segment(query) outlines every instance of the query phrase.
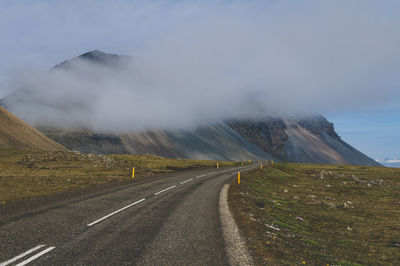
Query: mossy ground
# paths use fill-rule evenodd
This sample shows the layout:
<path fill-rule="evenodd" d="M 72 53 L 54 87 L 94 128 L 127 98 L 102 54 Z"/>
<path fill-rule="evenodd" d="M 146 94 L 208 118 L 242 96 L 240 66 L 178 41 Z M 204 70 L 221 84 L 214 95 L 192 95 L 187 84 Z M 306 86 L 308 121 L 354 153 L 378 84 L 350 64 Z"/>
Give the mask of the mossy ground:
<path fill-rule="evenodd" d="M 269 167 L 242 175 L 240 185 L 233 183 L 229 194 L 230 206 L 241 230 L 247 240 L 251 251 L 260 265 L 297 265 L 301 264 L 322 265 L 400 265 L 400 168 L 394 168 L 299 164 L 276 164 L 273 168 Z"/>
<path fill-rule="evenodd" d="M 212 161 L 179 159 L 172 159 L 151 155 L 105 155 L 83 154 L 70 151 L 49 152 L 41 151 L 0 150 L 0 204 L 7 204 L 8 202 L 31 197 L 47 195 L 67 190 L 83 188 L 88 186 L 102 184 L 115 181 L 130 180 L 132 173 L 132 168 L 135 167 L 135 178 L 142 178 L 153 175 L 175 172 L 180 170 L 197 169 L 212 167 L 216 167 L 216 162 Z M 220 162 L 220 167 L 233 165 L 238 163 L 228 162 Z"/>

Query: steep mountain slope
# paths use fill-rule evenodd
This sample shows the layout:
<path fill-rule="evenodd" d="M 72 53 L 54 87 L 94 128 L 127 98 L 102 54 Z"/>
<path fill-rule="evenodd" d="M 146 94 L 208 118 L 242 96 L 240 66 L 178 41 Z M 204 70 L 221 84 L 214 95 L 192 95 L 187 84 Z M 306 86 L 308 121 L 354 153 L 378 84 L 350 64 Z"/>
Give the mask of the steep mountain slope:
<path fill-rule="evenodd" d="M 65 148 L 59 144 L 44 135 L 37 130 L 33 128 L 13 115 L 4 108 L 0 106 L 0 149 L 34 149 L 50 151 L 64 150 Z"/>
<path fill-rule="evenodd" d="M 252 143 L 260 147 L 277 158 L 283 161 L 303 163 L 349 164 L 358 165 L 363 165 L 380 166 L 380 164 L 357 150 L 342 140 L 335 131 L 332 123 L 326 120 L 326 118 L 320 115 L 316 115 L 298 119 L 288 118 L 270 118 L 263 120 L 229 121 L 228 125 Z"/>
<path fill-rule="evenodd" d="M 154 154 L 166 157 L 179 158 L 187 158 L 211 160 L 256 160 L 261 159 L 276 160 L 275 158 L 251 143 L 224 124 L 213 124 L 207 123 L 193 130 L 148 131 L 143 133 L 126 133 L 104 134 L 85 131 L 69 132 L 40 127 L 40 129 L 43 133 L 68 148 L 85 153 L 107 153 Z"/>
<path fill-rule="evenodd" d="M 200 159 L 217 158 L 220 160 L 255 160 L 259 159 L 276 160 L 275 158 L 255 145 L 252 144 L 225 124 L 213 124 L 209 123 L 193 130 L 185 130 L 167 131 L 166 134 L 171 142 L 180 152 L 186 158 Z"/>

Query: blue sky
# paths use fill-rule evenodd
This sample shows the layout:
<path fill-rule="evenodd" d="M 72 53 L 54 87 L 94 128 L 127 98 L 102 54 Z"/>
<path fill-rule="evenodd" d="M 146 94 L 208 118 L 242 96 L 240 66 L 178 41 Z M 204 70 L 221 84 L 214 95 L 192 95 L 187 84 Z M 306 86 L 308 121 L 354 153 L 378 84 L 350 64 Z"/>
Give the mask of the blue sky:
<path fill-rule="evenodd" d="M 175 119 L 181 114 L 189 114 L 181 120 L 190 120 L 194 113 L 201 119 L 221 114 L 221 119 L 230 115 L 245 115 L 231 107 L 237 105 L 249 108 L 249 104 L 240 99 L 254 99 L 269 112 L 283 113 L 320 112 L 334 123 L 336 129 L 345 141 L 373 158 L 400 158 L 400 30 L 400 0 L 377 1 L 367 0 L 332 1 L 309 0 L 301 1 L 236 1 L 100 0 L 1 0 L 0 5 L 0 98 L 14 89 L 29 72 L 49 69 L 54 65 L 88 51 L 96 49 L 111 53 L 132 55 L 146 63 L 147 69 L 141 69 L 150 79 L 164 85 L 179 95 L 185 95 L 184 108 L 164 113 Z M 159 104 L 165 105 L 166 110 L 182 103 L 178 101 L 170 99 L 171 107 L 160 100 Z M 208 103 L 205 110 L 200 110 L 204 104 L 198 105 L 199 98 Z M 217 101 L 212 98 L 201 98 L 207 94 L 220 96 Z"/>
<path fill-rule="evenodd" d="M 400 158 L 400 146 L 399 142 L 400 138 L 400 108 L 389 107 L 369 110 L 357 111 L 350 111 L 342 113 L 328 114 L 327 117 L 330 121 L 334 123 L 336 130 L 344 140 L 356 148 L 375 159 L 377 158 L 382 160 L 389 159 Z"/>

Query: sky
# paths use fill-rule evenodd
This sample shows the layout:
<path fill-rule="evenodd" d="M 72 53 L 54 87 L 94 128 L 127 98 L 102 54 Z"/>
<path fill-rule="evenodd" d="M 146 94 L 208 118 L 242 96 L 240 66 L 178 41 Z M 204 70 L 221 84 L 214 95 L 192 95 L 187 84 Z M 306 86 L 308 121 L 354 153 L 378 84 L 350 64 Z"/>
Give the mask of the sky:
<path fill-rule="evenodd" d="M 400 158 L 400 117 L 400 30 L 400 2 L 396 0 L 378 1 L 365 0 L 311 1 L 204 1 L 66 0 L 1 0 L 0 5 L 0 97 L 7 95 L 22 84 L 30 84 L 46 97 L 60 101 L 68 97 L 85 101 L 94 115 L 89 118 L 95 127 L 119 127 L 126 130 L 173 126 L 179 127 L 204 120 L 245 116 L 250 113 L 299 114 L 313 112 L 321 113 L 333 122 L 342 139 L 373 158 L 386 159 Z M 96 69 L 94 75 L 98 78 L 96 83 L 60 73 L 49 76 L 47 70 L 58 63 L 95 49 L 110 53 L 131 55 L 135 62 L 121 75 L 104 75 L 104 69 Z M 63 93 L 54 95 L 55 88 Z M 75 114 L 85 121 L 85 115 Z"/>

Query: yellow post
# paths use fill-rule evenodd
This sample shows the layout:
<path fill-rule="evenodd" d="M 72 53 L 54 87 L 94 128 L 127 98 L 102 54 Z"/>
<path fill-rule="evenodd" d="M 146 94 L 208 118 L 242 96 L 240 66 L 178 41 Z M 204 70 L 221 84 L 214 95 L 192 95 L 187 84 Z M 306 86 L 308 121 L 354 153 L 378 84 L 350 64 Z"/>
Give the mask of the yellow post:
<path fill-rule="evenodd" d="M 132 180 L 134 178 L 135 168 L 133 166 L 132 173 Z"/>
<path fill-rule="evenodd" d="M 271 165 L 273 168 L 274 163 L 273 159 L 272 161 L 271 159 Z"/>
<path fill-rule="evenodd" d="M 218 161 L 216 165 L 217 167 L 218 168 L 219 168 L 219 164 Z"/>
<path fill-rule="evenodd" d="M 241 165 L 243 168 L 243 164 L 244 164 L 242 161 Z"/>
<path fill-rule="evenodd" d="M 240 184 L 240 172 L 238 172 L 238 184 Z"/>
<path fill-rule="evenodd" d="M 263 167 L 262 163 L 261 162 L 260 169 L 264 168 Z"/>

